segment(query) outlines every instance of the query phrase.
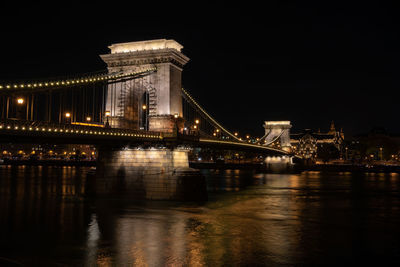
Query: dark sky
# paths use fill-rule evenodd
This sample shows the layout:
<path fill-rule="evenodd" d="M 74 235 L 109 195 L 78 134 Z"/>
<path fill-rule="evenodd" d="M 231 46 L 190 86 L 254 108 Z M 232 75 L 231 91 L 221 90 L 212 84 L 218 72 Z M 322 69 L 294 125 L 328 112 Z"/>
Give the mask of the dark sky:
<path fill-rule="evenodd" d="M 384 126 L 391 132 L 400 132 L 397 91 L 400 85 L 399 76 L 400 43 L 398 10 L 389 2 L 379 1 L 369 2 L 305 1 L 288 2 L 284 1 L 238 1 L 234 4 L 213 4 L 202 1 L 187 1 L 180 4 L 172 4 L 165 0 L 163 5 L 149 1 L 147 5 L 132 1 L 130 5 L 93 3 L 93 5 L 54 1 L 57 5 L 36 4 L 28 6 L 17 3 L 12 6 L 2 6 L 0 20 L 1 46 L 1 65 L 0 80 L 13 80 L 59 76 L 103 70 L 106 66 L 97 55 L 109 52 L 107 46 L 113 43 L 163 38 L 174 39 L 184 46 L 183 52 L 192 60 L 185 67 L 183 75 L 183 86 L 219 121 L 229 129 L 258 135 L 263 133 L 263 120 L 292 120 L 293 131 L 309 128 L 327 130 L 332 119 L 348 135 L 367 131 L 374 126 Z"/>

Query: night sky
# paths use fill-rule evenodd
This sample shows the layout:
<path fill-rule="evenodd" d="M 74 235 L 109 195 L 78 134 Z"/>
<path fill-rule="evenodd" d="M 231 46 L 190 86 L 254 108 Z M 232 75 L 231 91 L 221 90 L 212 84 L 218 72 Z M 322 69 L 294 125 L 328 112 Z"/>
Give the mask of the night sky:
<path fill-rule="evenodd" d="M 393 133 L 400 133 L 398 105 L 399 99 L 395 94 L 399 87 L 399 72 L 400 46 L 398 10 L 388 2 L 381 1 L 356 3 L 329 1 L 308 2 L 266 1 L 264 6 L 246 1 L 240 1 L 234 4 L 208 4 L 202 1 L 189 1 L 173 5 L 165 1 L 163 5 L 148 1 L 148 5 L 136 3 L 111 7 L 105 4 L 101 6 L 55 2 L 57 6 L 38 4 L 21 8 L 21 3 L 2 7 L 0 19 L 1 45 L 1 59 L 0 80 L 21 80 L 78 74 L 102 70 L 106 67 L 98 55 L 108 53 L 108 46 L 114 43 L 164 38 L 176 40 L 184 46 L 183 52 L 191 59 L 183 71 L 183 86 L 219 121 L 229 129 L 254 135 L 263 135 L 262 123 L 266 120 L 291 120 L 294 132 L 309 128 L 327 131 L 333 119 L 338 128 L 343 127 L 346 136 L 369 131 L 373 126 L 381 126 Z"/>

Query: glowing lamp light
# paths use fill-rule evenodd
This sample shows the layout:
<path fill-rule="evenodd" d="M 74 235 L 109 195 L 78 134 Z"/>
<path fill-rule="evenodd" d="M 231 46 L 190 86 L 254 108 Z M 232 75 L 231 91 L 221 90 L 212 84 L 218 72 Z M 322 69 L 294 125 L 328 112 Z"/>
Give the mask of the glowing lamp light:
<path fill-rule="evenodd" d="M 174 114 L 174 118 L 177 119 L 179 115 L 178 114 Z"/>
<path fill-rule="evenodd" d="M 65 116 L 66 118 L 70 118 L 71 117 L 71 113 L 67 112 L 66 111 Z"/>
<path fill-rule="evenodd" d="M 22 104 L 24 103 L 24 99 L 22 98 L 18 98 L 17 101 L 17 103 L 21 105 Z"/>
<path fill-rule="evenodd" d="M 200 119 L 196 119 L 195 122 L 197 124 L 199 124 L 200 121 L 198 120 Z"/>
<path fill-rule="evenodd" d="M 142 109 L 145 110 L 147 109 L 147 105 L 143 104 L 145 105 L 142 105 Z"/>
<path fill-rule="evenodd" d="M 110 117 L 111 116 L 111 112 L 110 111 L 106 111 L 105 114 L 106 117 Z"/>
<path fill-rule="evenodd" d="M 86 121 L 90 122 L 91 121 L 91 117 L 89 115 L 87 118 L 86 116 Z"/>

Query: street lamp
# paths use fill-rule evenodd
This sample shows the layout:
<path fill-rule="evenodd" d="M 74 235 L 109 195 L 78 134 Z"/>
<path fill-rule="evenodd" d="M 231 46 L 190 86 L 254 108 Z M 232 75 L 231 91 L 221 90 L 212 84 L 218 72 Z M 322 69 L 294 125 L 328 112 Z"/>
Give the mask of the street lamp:
<path fill-rule="evenodd" d="M 72 122 L 70 121 L 71 117 L 71 113 L 70 112 L 66 112 L 65 115 L 67 122 Z"/>
<path fill-rule="evenodd" d="M 176 113 L 172 116 L 174 116 L 175 128 L 176 135 L 177 137 L 179 132 L 178 121 L 179 115 L 180 114 Z"/>
<path fill-rule="evenodd" d="M 144 130 L 148 130 L 147 123 L 148 116 L 147 115 L 147 106 L 148 105 L 144 104 L 142 106 L 142 124 L 144 121 Z"/>
<path fill-rule="evenodd" d="M 199 124 L 200 120 L 199 122 L 199 119 L 196 119 L 195 122 L 195 124 Z"/>
<path fill-rule="evenodd" d="M 22 120 L 23 116 L 23 109 L 22 105 L 23 106 L 25 102 L 24 98 L 20 97 L 18 97 L 17 100 L 17 106 L 18 104 L 16 111 L 16 116 L 17 118 L 21 118 Z M 28 110 L 26 113 L 26 121 L 28 118 L 28 113 L 27 115 Z M 25 108 L 28 109 L 28 107 Z"/>
<path fill-rule="evenodd" d="M 91 117 L 89 116 L 87 116 L 86 119 L 87 122 L 90 122 L 91 121 Z"/>
<path fill-rule="evenodd" d="M 109 111 L 105 111 L 106 122 L 105 127 L 109 128 L 110 127 L 109 122 L 109 117 L 111 116 L 111 112 Z"/>

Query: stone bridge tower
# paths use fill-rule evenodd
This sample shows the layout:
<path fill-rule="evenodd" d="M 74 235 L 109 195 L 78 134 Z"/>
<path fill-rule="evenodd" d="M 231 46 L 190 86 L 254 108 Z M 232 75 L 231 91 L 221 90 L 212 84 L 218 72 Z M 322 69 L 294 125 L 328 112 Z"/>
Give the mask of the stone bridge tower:
<path fill-rule="evenodd" d="M 280 144 L 282 149 L 286 151 L 290 151 L 291 149 L 290 136 L 290 130 L 291 126 L 290 121 L 265 121 L 264 125 L 266 138 L 265 139 L 266 143 L 269 143 L 279 139 Z"/>
<path fill-rule="evenodd" d="M 153 131 L 172 132 L 175 126 L 176 121 L 173 116 L 177 114 L 182 121 L 182 110 L 181 83 L 183 66 L 190 60 L 180 50 L 184 47 L 174 40 L 160 39 L 156 40 L 112 44 L 110 47 L 111 54 L 99 55 L 107 65 L 109 73 L 117 72 L 128 73 L 145 70 L 151 68 L 156 68 L 157 71 L 141 79 L 116 83 L 108 85 L 108 92 L 106 104 L 106 110 L 110 112 L 110 123 L 111 127 L 138 129 L 143 128 Z M 141 122 L 143 115 L 146 117 L 146 128 Z"/>

